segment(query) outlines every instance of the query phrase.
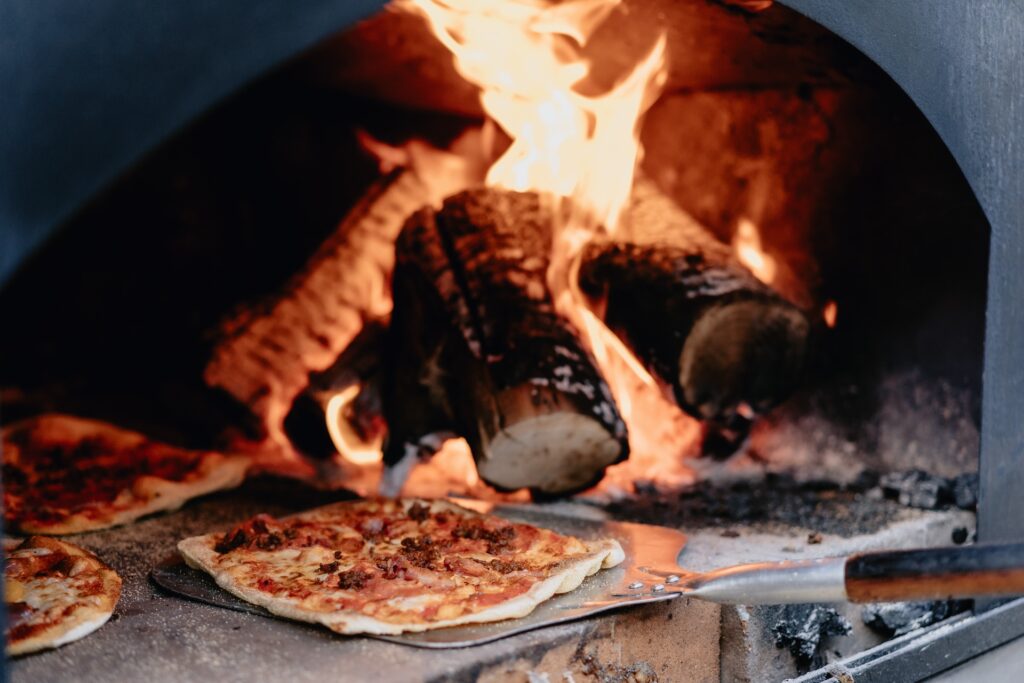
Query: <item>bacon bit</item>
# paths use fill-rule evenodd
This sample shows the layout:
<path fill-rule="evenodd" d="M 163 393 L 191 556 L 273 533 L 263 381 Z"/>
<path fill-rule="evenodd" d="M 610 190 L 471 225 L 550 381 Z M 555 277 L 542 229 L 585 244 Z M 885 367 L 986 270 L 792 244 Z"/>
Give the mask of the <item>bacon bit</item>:
<path fill-rule="evenodd" d="M 486 570 L 483 564 L 478 561 L 470 559 L 464 560 L 457 557 L 444 559 L 444 568 L 451 573 L 477 577 L 486 575 Z"/>
<path fill-rule="evenodd" d="M 281 536 L 275 533 L 271 533 L 265 536 L 261 536 L 257 538 L 256 543 L 257 548 L 264 550 L 273 550 L 281 546 L 283 542 Z"/>
<path fill-rule="evenodd" d="M 227 533 L 215 544 L 214 551 L 223 554 L 243 546 L 253 545 L 263 550 L 272 550 L 282 545 L 283 541 L 280 535 L 276 532 L 271 532 L 270 527 L 279 525 L 276 519 L 265 514 L 260 514 L 250 520 L 243 522 Z"/>
<path fill-rule="evenodd" d="M 392 556 L 390 557 L 378 559 L 376 563 L 377 568 L 382 571 L 382 577 L 387 580 L 393 580 L 399 578 L 407 579 L 407 568 L 401 558 Z"/>
<path fill-rule="evenodd" d="M 331 574 L 337 571 L 339 567 L 339 563 L 336 561 L 328 563 L 319 565 L 319 572 L 322 573 Z"/>
<path fill-rule="evenodd" d="M 436 562 L 441 559 L 441 554 L 434 541 L 430 536 L 423 536 L 416 538 L 406 538 L 402 539 L 400 552 L 405 556 L 412 565 L 426 569 L 435 569 Z"/>
<path fill-rule="evenodd" d="M 453 537 L 471 540 L 483 540 L 487 542 L 487 553 L 492 555 L 504 552 L 515 538 L 517 534 L 516 529 L 512 526 L 504 526 L 494 530 L 488 529 L 479 522 L 473 523 L 461 522 L 452 532 Z"/>
<path fill-rule="evenodd" d="M 335 551 L 333 555 L 334 559 L 339 560 L 342 558 L 342 552 L 340 551 Z"/>
<path fill-rule="evenodd" d="M 227 553 L 248 543 L 249 538 L 244 528 L 238 528 L 224 534 L 219 541 L 215 544 L 214 549 L 218 553 L 223 554 Z"/>
<path fill-rule="evenodd" d="M 410 519 L 419 522 L 425 521 L 429 517 L 430 513 L 429 507 L 418 502 L 415 502 L 408 508 L 407 513 Z"/>
<path fill-rule="evenodd" d="M 351 590 L 349 589 L 361 590 L 372 577 L 371 573 L 357 569 L 352 569 L 338 574 L 338 587 L 344 590 Z"/>
<path fill-rule="evenodd" d="M 494 559 L 487 563 L 487 566 L 501 574 L 508 574 L 514 572 L 526 570 L 528 566 L 522 562 L 513 560 L 508 560 Z"/>

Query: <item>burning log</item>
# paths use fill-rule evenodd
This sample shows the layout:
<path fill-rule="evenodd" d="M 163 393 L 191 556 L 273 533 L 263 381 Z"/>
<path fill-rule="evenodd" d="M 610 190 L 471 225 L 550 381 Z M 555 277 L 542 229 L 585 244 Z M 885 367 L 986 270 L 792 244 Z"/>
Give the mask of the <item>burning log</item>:
<path fill-rule="evenodd" d="M 274 299 L 247 310 L 241 317 L 224 324 L 203 377 L 208 385 L 224 390 L 242 404 L 259 420 L 265 435 L 286 443 L 283 424 L 294 399 L 308 386 L 311 374 L 330 368 L 363 328 L 366 321 L 386 317 L 391 305 L 387 289 L 394 256 L 393 243 L 406 217 L 424 203 L 429 195 L 421 181 L 412 173 L 397 172 L 381 180 L 340 224 L 333 235 Z"/>
<path fill-rule="evenodd" d="M 606 386 L 570 324 L 555 312 L 546 280 L 552 237 L 551 217 L 536 195 L 490 189 L 466 191 L 446 200 L 441 211 L 423 209 L 410 218 L 398 239 L 393 283 L 394 303 L 391 331 L 396 353 L 383 398 L 390 431 L 384 460 L 393 466 L 417 453 L 424 434 L 449 429 L 468 439 L 481 478 L 499 489 L 529 488 L 545 494 L 567 494 L 597 483 L 606 467 L 627 457 L 626 430 Z"/>
<path fill-rule="evenodd" d="M 755 412 L 763 412 L 789 395 L 801 374 L 807 349 L 810 324 L 804 313 L 777 294 L 738 262 L 728 246 L 720 242 L 647 182 L 639 181 L 634 191 L 622 240 L 589 244 L 582 254 L 579 281 L 582 291 L 599 302 L 606 324 L 624 340 L 655 375 L 671 387 L 678 405 L 693 416 L 721 424 L 736 425 L 744 403 Z"/>

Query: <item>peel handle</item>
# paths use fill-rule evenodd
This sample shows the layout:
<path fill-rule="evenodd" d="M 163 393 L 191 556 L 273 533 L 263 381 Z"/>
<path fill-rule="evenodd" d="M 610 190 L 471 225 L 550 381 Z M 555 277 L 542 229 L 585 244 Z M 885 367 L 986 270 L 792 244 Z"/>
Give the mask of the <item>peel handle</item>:
<path fill-rule="evenodd" d="M 1024 543 L 1011 544 L 984 544 L 911 550 L 873 552 L 854 555 L 847 559 L 845 569 L 846 594 L 851 602 L 878 602 L 1024 594 Z"/>

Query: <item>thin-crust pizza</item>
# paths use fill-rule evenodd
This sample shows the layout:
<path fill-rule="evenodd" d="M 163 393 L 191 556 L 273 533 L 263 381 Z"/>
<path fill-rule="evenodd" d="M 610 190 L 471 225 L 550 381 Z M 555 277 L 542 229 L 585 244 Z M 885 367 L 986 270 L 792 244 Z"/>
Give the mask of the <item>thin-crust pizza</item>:
<path fill-rule="evenodd" d="M 115 572 L 88 551 L 63 541 L 48 537 L 35 536 L 22 540 L 4 539 L 5 569 L 5 600 L 7 612 L 7 654 L 18 655 L 59 646 L 81 638 L 96 630 L 109 619 L 120 596 L 121 580 Z"/>
<path fill-rule="evenodd" d="M 394 634 L 523 617 L 552 595 L 576 589 L 586 577 L 623 561 L 624 553 L 616 540 L 584 541 L 545 529 L 475 512 L 445 501 L 408 499 L 355 501 L 334 504 L 280 520 L 261 514 L 224 533 L 214 533 L 182 540 L 178 546 L 187 563 L 212 575 L 222 588 L 277 615 L 322 625 L 343 634 Z"/>
<path fill-rule="evenodd" d="M 96 421 L 58 414 L 51 414 L 28 419 L 5 427 L 2 432 L 4 514 L 9 530 L 30 534 L 69 534 L 101 529 L 126 523 L 151 513 L 176 509 L 189 499 L 214 491 L 235 487 L 242 482 L 249 462 L 247 458 L 212 452 L 187 450 L 154 441 L 141 434 Z"/>

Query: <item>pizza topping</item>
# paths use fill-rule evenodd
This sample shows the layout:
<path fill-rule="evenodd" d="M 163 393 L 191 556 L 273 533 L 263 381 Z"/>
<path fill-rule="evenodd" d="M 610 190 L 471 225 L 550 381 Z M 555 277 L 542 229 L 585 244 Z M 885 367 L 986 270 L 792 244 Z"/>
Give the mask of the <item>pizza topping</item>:
<path fill-rule="evenodd" d="M 524 571 L 529 568 L 525 563 L 513 560 L 507 560 L 495 559 L 488 562 L 487 566 L 502 574 L 507 574 L 520 571 Z"/>
<path fill-rule="evenodd" d="M 393 556 L 380 559 L 376 561 L 376 567 L 382 572 L 381 577 L 387 580 L 404 579 L 408 578 L 407 571 L 408 568 L 404 560 L 400 557 Z"/>
<path fill-rule="evenodd" d="M 511 525 L 504 525 L 492 530 L 478 521 L 473 522 L 460 522 L 451 534 L 455 537 L 470 540 L 481 540 L 486 541 L 486 552 L 491 555 L 500 554 L 508 550 L 510 545 L 517 535 L 516 528 Z"/>
<path fill-rule="evenodd" d="M 339 570 L 339 563 L 335 561 L 328 563 L 319 565 L 319 572 L 322 573 L 331 574 Z"/>
<path fill-rule="evenodd" d="M 410 537 L 402 539 L 400 552 L 405 556 L 412 565 L 427 569 L 433 569 L 435 565 L 441 558 L 441 551 L 435 545 L 433 540 L 428 535 L 414 538 Z"/>
<path fill-rule="evenodd" d="M 352 569 L 338 574 L 338 587 L 344 590 L 352 590 L 350 589 L 360 590 L 364 588 L 366 584 L 372 577 L 371 573 L 358 569 Z"/>
<path fill-rule="evenodd" d="M 407 511 L 408 517 L 414 521 L 422 522 L 429 518 L 430 514 L 430 510 L 429 507 L 418 502 L 416 502 L 411 505 Z"/>

